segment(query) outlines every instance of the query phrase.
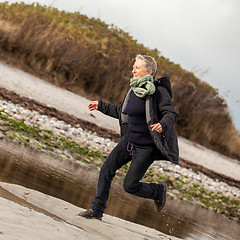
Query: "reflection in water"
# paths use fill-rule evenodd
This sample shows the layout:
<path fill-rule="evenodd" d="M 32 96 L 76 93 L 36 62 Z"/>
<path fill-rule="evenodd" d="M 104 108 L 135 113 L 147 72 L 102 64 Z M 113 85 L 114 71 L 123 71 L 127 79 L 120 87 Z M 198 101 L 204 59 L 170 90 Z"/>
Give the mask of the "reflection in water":
<path fill-rule="evenodd" d="M 176 236 L 185 239 L 207 240 L 209 239 L 236 240 L 240 235 L 240 225 L 235 221 L 223 217 L 201 208 L 178 201 L 168 200 L 165 209 L 160 213 L 154 212 L 153 201 L 143 199 L 129 195 L 123 191 L 120 181 L 115 180 L 113 183 L 106 213 L 123 219 L 141 224 L 158 230 L 164 233 Z M 95 170 L 86 169 L 82 168 L 75 174 L 73 166 L 71 174 L 67 173 L 58 172 L 57 169 L 41 168 L 39 165 L 27 164 L 23 161 L 18 161 L 8 154 L 0 157 L 0 180 L 25 186 L 65 200 L 83 208 L 89 208 L 92 199 L 94 195 L 98 174 Z"/>

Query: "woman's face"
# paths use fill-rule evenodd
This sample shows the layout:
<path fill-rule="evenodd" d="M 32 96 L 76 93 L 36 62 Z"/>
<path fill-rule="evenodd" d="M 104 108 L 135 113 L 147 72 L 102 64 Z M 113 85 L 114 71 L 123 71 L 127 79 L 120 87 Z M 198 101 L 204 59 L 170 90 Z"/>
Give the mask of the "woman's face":
<path fill-rule="evenodd" d="M 147 71 L 146 68 L 146 63 L 141 59 L 137 59 L 134 64 L 133 66 L 132 75 L 133 73 L 133 78 L 136 79 L 140 78 L 146 75 L 151 75 L 152 71 L 152 70 Z"/>

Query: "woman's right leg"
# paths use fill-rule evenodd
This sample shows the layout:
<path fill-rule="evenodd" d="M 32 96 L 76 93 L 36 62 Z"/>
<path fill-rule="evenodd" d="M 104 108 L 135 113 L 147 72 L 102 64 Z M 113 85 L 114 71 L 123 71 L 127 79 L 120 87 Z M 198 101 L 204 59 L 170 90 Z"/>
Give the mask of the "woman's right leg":
<path fill-rule="evenodd" d="M 107 202 L 109 195 L 112 180 L 115 175 L 116 170 L 120 168 L 125 164 L 129 162 L 132 158 L 128 151 L 127 150 L 128 141 L 126 136 L 124 136 L 117 145 L 112 151 L 102 166 L 99 176 L 96 193 L 96 195 L 92 201 L 92 210 L 97 213 L 101 215 L 104 211 L 106 207 Z"/>

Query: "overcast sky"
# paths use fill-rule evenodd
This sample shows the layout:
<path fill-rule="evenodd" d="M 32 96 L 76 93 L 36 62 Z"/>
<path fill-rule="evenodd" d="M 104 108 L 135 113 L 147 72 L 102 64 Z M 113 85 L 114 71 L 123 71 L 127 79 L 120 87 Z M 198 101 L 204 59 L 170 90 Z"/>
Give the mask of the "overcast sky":
<path fill-rule="evenodd" d="M 39 1 L 21 0 L 26 3 L 38 2 L 43 5 L 52 6 L 62 10 L 74 12 L 78 11 L 90 17 L 99 18 L 108 24 L 113 24 L 128 32 L 139 42 L 152 49 L 157 48 L 163 56 L 180 65 L 185 69 L 195 72 L 195 75 L 219 90 L 220 96 L 224 97 L 227 102 L 236 127 L 240 131 L 240 60 L 240 0 L 137 0 L 37 0 Z"/>

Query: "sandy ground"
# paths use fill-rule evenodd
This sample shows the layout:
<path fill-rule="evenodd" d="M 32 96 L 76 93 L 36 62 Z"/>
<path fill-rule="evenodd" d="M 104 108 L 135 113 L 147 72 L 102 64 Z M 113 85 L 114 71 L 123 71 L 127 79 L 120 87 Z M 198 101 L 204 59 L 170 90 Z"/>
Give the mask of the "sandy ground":
<path fill-rule="evenodd" d="M 104 115 L 97 111 L 89 112 L 87 107 L 90 100 L 77 95 L 69 91 L 57 87 L 51 84 L 4 63 L 0 63 L 0 86 L 17 93 L 22 96 L 34 99 L 42 103 L 73 115 L 77 117 L 94 123 L 99 126 L 107 128 L 119 133 L 118 120 Z M 224 175 L 235 180 L 240 181 L 240 162 L 236 160 L 227 157 L 205 148 L 200 145 L 191 142 L 181 137 L 179 139 L 180 157 L 185 160 L 204 167 L 219 174 Z"/>
<path fill-rule="evenodd" d="M 78 216 L 77 213 L 84 210 L 71 204 L 56 198 L 50 196 L 21 186 L 0 182 L 0 192 L 4 192 L 4 196 L 13 194 L 17 197 L 14 202 L 5 198 L 0 197 L 0 208 L 1 216 L 5 216 L 0 218 L 0 240 L 17 240 L 21 239 L 28 240 L 56 240 L 69 240 L 78 239 L 82 240 L 91 239 L 134 240 L 142 240 L 151 239 L 155 240 L 166 239 L 177 240 L 178 238 L 165 235 L 158 231 L 108 215 L 104 215 L 103 221 L 97 220 L 89 220 Z"/>

